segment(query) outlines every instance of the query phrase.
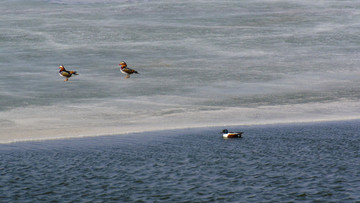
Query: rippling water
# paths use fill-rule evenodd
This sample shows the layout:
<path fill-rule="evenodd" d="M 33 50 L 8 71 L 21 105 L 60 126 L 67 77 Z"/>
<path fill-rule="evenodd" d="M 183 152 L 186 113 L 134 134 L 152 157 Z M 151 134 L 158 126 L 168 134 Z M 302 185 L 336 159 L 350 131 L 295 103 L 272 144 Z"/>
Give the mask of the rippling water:
<path fill-rule="evenodd" d="M 209 1 L 139 0 L 115 0 L 111 1 L 89 0 L 10 0 L 0 2 L 0 71 L 0 142 L 5 143 L 21 140 L 44 139 L 112 134 L 166 129 L 228 125 L 246 125 L 307 121 L 338 120 L 359 118 L 359 83 L 360 5 L 358 0 L 339 1 L 279 0 L 250 1 L 216 0 Z M 125 59 L 129 66 L 141 73 L 125 81 L 116 64 Z M 58 75 L 58 68 L 62 63 L 66 68 L 78 70 L 79 75 L 65 83 Z"/>
<path fill-rule="evenodd" d="M 217 128 L 168 131 L 126 135 L 53 141 L 29 142 L 0 145 L 0 202 L 49 202 L 53 201 L 68 202 L 219 202 L 344 202 L 355 202 L 360 200 L 360 147 L 359 121 L 346 122 L 289 125 L 257 126 L 245 126 L 234 128 L 245 132 L 242 139 L 223 139 L 219 133 L 222 129 Z"/>
<path fill-rule="evenodd" d="M 298 201 L 355 202 L 360 200 L 359 147 L 359 121 L 282 125 L 278 123 L 295 123 L 319 121 L 359 119 L 360 111 L 359 49 L 360 41 L 360 2 L 356 0 L 339 1 L 281 0 L 211 0 L 207 1 L 143 0 L 6 0 L 0 2 L 0 181 L 0 202 L 48 202 L 53 201 L 76 202 L 153 202 L 285 202 Z M 223 140 L 218 133 L 223 129 L 213 126 L 236 126 L 245 132 L 243 139 Z M 121 74 L 117 65 L 122 60 L 141 73 L 128 79 Z M 64 83 L 58 74 L 58 65 L 78 71 L 79 75 Z M 49 141 L 14 143 L 20 141 L 103 135 L 112 135 L 116 136 Z"/>

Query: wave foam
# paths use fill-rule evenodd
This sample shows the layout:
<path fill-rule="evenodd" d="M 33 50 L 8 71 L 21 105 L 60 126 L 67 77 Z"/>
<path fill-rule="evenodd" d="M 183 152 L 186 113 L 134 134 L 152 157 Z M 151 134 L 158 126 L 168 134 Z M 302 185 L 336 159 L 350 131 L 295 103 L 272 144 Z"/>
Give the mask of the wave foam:
<path fill-rule="evenodd" d="M 0 143 L 7 143 L 23 141 L 74 138 L 107 135 L 114 135 L 152 131 L 204 127 L 229 126 L 256 125 L 288 123 L 311 122 L 360 119 L 360 103 L 353 101 L 337 101 L 339 102 L 268 106 L 264 106 L 251 108 L 239 107 L 207 108 L 196 106 L 184 106 L 176 108 L 173 106 L 152 105 L 135 110 L 128 111 L 120 106 L 109 106 L 105 104 L 70 106 L 66 106 L 66 111 L 63 110 L 65 106 L 59 107 L 54 106 L 46 107 L 19 108 L 4 112 L 0 116 L 0 135 Z"/>

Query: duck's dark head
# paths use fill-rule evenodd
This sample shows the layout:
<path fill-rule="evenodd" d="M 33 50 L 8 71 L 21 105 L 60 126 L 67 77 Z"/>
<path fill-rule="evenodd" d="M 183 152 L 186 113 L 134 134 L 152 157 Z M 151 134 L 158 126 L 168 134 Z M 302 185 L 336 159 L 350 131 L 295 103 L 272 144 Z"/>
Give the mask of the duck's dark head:
<path fill-rule="evenodd" d="M 225 134 L 229 133 L 228 132 L 227 128 L 226 130 L 225 128 L 222 132 Z"/>

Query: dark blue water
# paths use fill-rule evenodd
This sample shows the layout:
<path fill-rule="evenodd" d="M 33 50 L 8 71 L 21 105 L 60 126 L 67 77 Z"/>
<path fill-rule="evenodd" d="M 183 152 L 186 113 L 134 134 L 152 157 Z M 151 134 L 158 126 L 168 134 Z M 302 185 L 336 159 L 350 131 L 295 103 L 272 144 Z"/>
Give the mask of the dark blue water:
<path fill-rule="evenodd" d="M 244 126 L 230 129 L 246 131 L 242 139 L 222 139 L 219 128 L 153 132 L 149 133 L 78 139 L 7 144 L 0 145 L 0 202 L 360 202 L 360 121 L 267 126 Z"/>

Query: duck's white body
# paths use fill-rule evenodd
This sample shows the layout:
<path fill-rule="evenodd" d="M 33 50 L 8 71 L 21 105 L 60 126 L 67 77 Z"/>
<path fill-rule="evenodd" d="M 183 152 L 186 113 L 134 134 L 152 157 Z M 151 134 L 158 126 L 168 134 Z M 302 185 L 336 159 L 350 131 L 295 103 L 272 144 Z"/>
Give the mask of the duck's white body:
<path fill-rule="evenodd" d="M 223 138 L 241 138 L 243 133 L 244 132 L 229 132 L 227 131 L 229 130 L 225 129 L 223 131 Z"/>

